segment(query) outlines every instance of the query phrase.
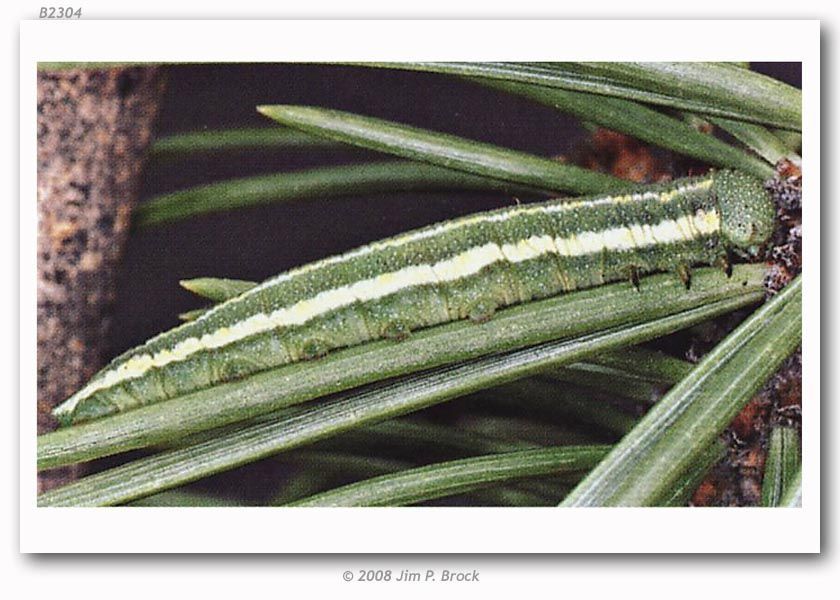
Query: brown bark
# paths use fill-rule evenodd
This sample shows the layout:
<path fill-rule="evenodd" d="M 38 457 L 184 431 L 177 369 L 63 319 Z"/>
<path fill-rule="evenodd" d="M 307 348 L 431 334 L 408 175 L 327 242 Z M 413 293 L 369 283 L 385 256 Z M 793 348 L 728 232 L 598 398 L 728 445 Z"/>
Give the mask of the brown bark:
<path fill-rule="evenodd" d="M 101 352 L 115 286 L 115 274 L 128 231 L 131 211 L 137 194 L 142 165 L 163 90 L 163 77 L 159 67 L 123 67 L 107 69 L 39 72 L 37 88 L 38 100 L 38 253 L 37 326 L 38 434 L 57 426 L 49 411 L 82 385 L 104 363 Z M 44 491 L 78 475 L 77 467 L 44 472 L 39 477 L 39 491 Z"/>

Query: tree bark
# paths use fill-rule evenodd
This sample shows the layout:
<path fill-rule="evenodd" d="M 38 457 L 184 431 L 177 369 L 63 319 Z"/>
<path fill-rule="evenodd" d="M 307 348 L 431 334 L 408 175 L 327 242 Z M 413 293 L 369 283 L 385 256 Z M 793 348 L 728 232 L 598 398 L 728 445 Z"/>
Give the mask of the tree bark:
<path fill-rule="evenodd" d="M 49 431 L 57 425 L 49 411 L 79 388 L 103 363 L 102 349 L 114 295 L 116 272 L 130 225 L 130 214 L 138 193 L 141 170 L 164 87 L 163 73 L 157 67 L 117 67 L 108 69 L 39 72 L 37 87 L 38 115 L 38 172 L 37 179 L 38 223 L 37 332 L 38 434 Z M 39 474 L 39 492 L 61 485 L 80 474 L 77 466 Z"/>

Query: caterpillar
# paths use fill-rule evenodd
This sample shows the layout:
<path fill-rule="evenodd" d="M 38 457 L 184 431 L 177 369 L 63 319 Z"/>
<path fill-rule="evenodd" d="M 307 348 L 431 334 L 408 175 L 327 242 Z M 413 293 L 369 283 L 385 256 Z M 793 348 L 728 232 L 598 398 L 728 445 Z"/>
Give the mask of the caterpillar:
<path fill-rule="evenodd" d="M 640 275 L 674 269 L 688 286 L 691 264 L 727 264 L 730 253 L 755 257 L 774 231 L 775 209 L 761 182 L 737 171 L 721 170 L 702 177 L 686 178 L 622 193 L 521 205 L 469 215 L 392 237 L 282 273 L 117 357 L 53 412 L 64 425 L 167 399 L 285 364 L 321 356 L 327 352 L 376 339 L 404 337 L 414 330 L 465 318 L 481 323 L 499 308 L 626 279 L 638 287 Z"/>

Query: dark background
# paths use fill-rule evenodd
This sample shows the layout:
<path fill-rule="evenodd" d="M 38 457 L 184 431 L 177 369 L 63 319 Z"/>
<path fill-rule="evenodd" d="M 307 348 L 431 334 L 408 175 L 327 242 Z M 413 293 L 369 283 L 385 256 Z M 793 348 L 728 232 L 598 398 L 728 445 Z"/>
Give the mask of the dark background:
<path fill-rule="evenodd" d="M 489 192 L 401 193 L 302 201 L 204 216 L 132 233 L 119 280 L 114 319 L 110 332 L 108 354 L 115 355 L 178 323 L 177 314 L 205 304 L 178 286 L 179 279 L 206 276 L 261 280 L 300 264 L 343 251 L 370 241 L 463 214 L 499 207 L 515 201 L 510 195 Z M 255 107 L 262 104 L 304 104 L 334 108 L 406 123 L 545 156 L 567 154 L 587 135 L 576 120 L 536 103 L 497 92 L 457 78 L 433 74 L 350 67 L 297 64 L 210 64 L 172 67 L 157 129 L 158 137 L 174 133 L 219 128 L 272 126 L 272 122 L 257 113 Z M 178 160 L 154 160 L 147 165 L 141 199 L 191 186 L 250 175 L 382 159 L 382 155 L 348 147 L 344 149 L 243 152 Z M 799 63 L 753 63 L 752 68 L 800 87 L 801 71 Z"/>

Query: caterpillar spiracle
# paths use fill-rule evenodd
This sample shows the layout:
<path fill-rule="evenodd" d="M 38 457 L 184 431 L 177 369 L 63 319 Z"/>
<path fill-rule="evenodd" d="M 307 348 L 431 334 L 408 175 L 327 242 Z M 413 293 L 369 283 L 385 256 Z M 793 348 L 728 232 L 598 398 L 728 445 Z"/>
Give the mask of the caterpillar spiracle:
<path fill-rule="evenodd" d="M 617 194 L 522 205 L 473 214 L 386 239 L 282 273 L 202 314 L 199 318 L 161 334 L 114 359 L 53 412 L 64 423 L 83 421 L 158 401 L 374 339 L 403 337 L 413 330 L 462 319 L 486 320 L 499 308 L 629 278 L 637 286 L 639 275 L 674 269 L 687 284 L 690 265 L 718 263 L 732 252 L 754 257 L 774 232 L 775 209 L 761 182 L 737 171 L 721 170 L 702 177 L 688 178 Z"/>

